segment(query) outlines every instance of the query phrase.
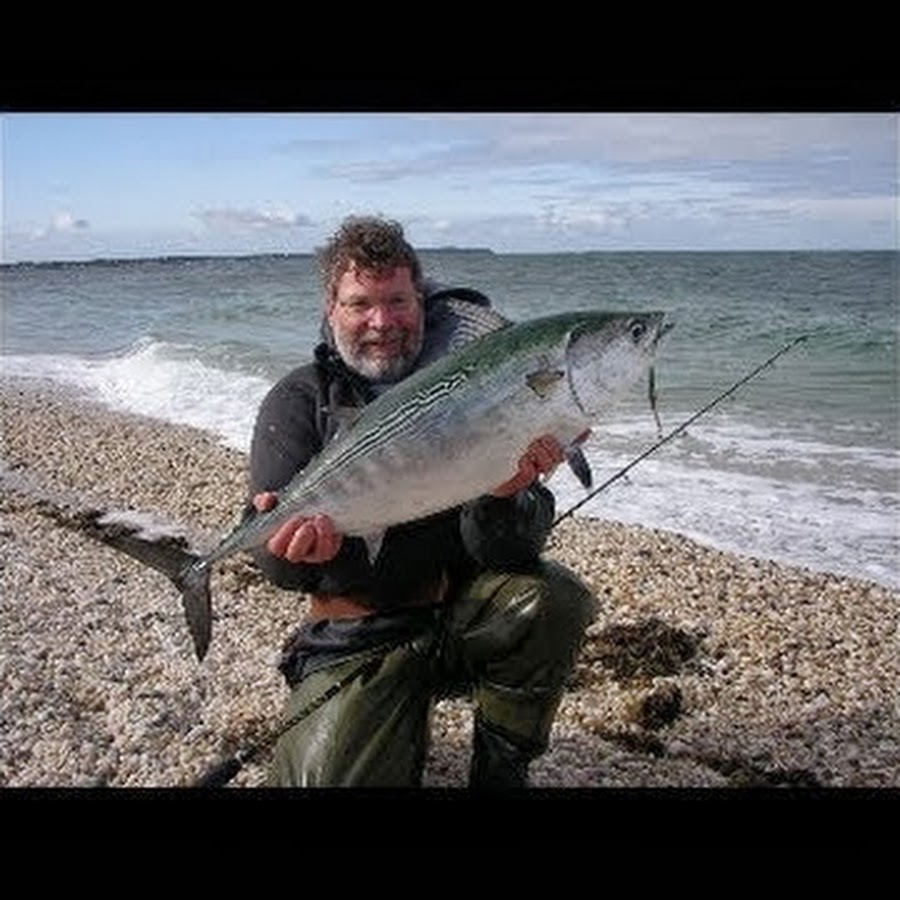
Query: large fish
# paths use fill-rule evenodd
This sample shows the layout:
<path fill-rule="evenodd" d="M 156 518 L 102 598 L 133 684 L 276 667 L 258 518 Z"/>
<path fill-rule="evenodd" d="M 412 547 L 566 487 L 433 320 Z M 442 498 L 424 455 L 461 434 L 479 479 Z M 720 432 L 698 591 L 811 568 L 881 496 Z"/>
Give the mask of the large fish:
<path fill-rule="evenodd" d="M 329 514 L 338 532 L 364 537 L 374 559 L 386 528 L 442 511 L 483 495 L 515 475 L 519 459 L 533 439 L 549 434 L 575 453 L 576 441 L 651 364 L 661 335 L 667 330 L 662 312 L 567 312 L 513 324 L 490 312 L 473 326 L 469 321 L 445 342 L 453 350 L 419 369 L 368 405 L 278 494 L 278 505 L 241 523 L 207 555 L 196 555 L 173 543 L 156 547 L 152 559 L 142 552 L 132 553 L 169 576 L 182 592 L 184 608 L 198 658 L 204 657 L 211 637 L 210 573 L 217 560 L 264 543 L 289 517 Z"/>

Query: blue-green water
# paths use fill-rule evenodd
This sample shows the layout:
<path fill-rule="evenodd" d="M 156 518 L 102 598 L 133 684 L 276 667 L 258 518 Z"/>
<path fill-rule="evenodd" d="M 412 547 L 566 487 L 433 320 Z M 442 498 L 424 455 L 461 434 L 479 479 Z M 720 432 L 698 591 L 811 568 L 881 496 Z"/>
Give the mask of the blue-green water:
<path fill-rule="evenodd" d="M 677 324 L 666 338 L 656 369 L 663 427 L 673 428 L 795 337 L 809 338 L 643 463 L 585 507 L 580 513 L 680 531 L 724 549 L 867 577 L 900 587 L 898 420 L 898 254 L 890 252 L 681 253 L 605 253 L 526 255 L 427 251 L 422 254 L 427 275 L 440 281 L 479 287 L 512 320 L 580 308 L 664 309 Z M 2 266 L 3 372 L 75 383 L 106 404 L 208 429 L 233 446 L 246 449 L 257 404 L 269 386 L 288 369 L 307 359 L 318 334 L 321 305 L 315 265 L 311 257 L 242 257 Z M 598 484 L 649 446 L 657 436 L 644 389 L 638 388 L 596 430 L 588 448 Z M 562 469 L 552 481 L 561 511 L 581 497 L 580 488 Z"/>

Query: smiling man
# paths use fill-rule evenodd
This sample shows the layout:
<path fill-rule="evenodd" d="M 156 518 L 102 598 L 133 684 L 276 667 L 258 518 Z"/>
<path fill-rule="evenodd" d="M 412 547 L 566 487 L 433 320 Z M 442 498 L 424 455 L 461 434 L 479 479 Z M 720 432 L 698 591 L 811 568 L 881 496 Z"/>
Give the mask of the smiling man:
<path fill-rule="evenodd" d="M 489 494 L 461 507 L 388 529 L 377 557 L 371 562 L 363 539 L 338 533 L 328 516 L 290 519 L 254 557 L 273 584 L 309 595 L 307 616 L 284 646 L 280 668 L 292 689 L 285 715 L 303 717 L 278 741 L 269 783 L 286 786 L 413 786 L 421 783 L 428 743 L 431 710 L 437 698 L 469 694 L 475 703 L 474 744 L 469 781 L 472 787 L 525 787 L 529 762 L 546 749 L 554 716 L 596 603 L 573 573 L 539 558 L 554 517 L 553 495 L 538 482 L 564 459 L 559 443 L 547 436 L 529 447 L 512 477 Z M 342 411 L 365 405 L 421 364 L 432 314 L 449 296 L 488 306 L 487 297 L 469 288 L 438 288 L 424 280 L 420 262 L 399 224 L 376 217 L 350 217 L 319 253 L 325 294 L 322 342 L 315 348 L 313 361 L 287 374 L 269 393 L 260 408 L 251 445 L 249 509 L 266 510 L 276 503 L 275 493 L 322 450 L 341 426 Z"/>
<path fill-rule="evenodd" d="M 377 383 L 394 382 L 411 370 L 422 347 L 424 328 L 423 304 L 409 268 L 400 267 L 383 271 L 361 268 L 352 262 L 349 267 L 338 279 L 327 316 L 338 353 L 352 369 Z"/>

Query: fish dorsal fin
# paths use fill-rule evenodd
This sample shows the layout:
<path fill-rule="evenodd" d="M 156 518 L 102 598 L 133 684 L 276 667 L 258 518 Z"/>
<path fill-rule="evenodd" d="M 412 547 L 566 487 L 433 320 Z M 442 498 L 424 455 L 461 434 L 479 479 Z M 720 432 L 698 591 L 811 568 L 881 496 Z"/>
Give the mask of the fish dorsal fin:
<path fill-rule="evenodd" d="M 557 368 L 543 368 L 533 372 L 526 376 L 526 384 L 542 399 L 546 399 L 553 393 L 560 383 L 565 377 L 565 371 Z"/>
<path fill-rule="evenodd" d="M 512 324 L 510 320 L 492 309 L 466 301 L 451 298 L 436 300 L 429 304 L 426 315 L 425 337 L 419 359 L 419 365 L 424 366 L 449 353 L 455 352 L 474 340 Z"/>
<path fill-rule="evenodd" d="M 459 300 L 449 299 L 444 303 L 455 321 L 455 325 L 450 342 L 450 350 L 456 350 L 473 340 L 513 324 L 510 320 L 495 310 L 468 302 Z"/>

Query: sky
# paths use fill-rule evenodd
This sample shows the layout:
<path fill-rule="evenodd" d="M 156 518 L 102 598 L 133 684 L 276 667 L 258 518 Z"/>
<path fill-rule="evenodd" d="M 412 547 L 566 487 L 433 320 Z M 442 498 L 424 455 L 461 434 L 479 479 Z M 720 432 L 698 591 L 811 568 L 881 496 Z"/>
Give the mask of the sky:
<path fill-rule="evenodd" d="M 0 115 L 0 174 L 2 178 L 1 261 L 10 262 L 161 256 L 313 252 L 348 214 L 377 213 L 400 221 L 416 247 L 486 247 L 500 253 L 637 250 L 898 249 L 898 114 L 893 112 L 597 112 L 200 113 L 10 112 Z"/>

